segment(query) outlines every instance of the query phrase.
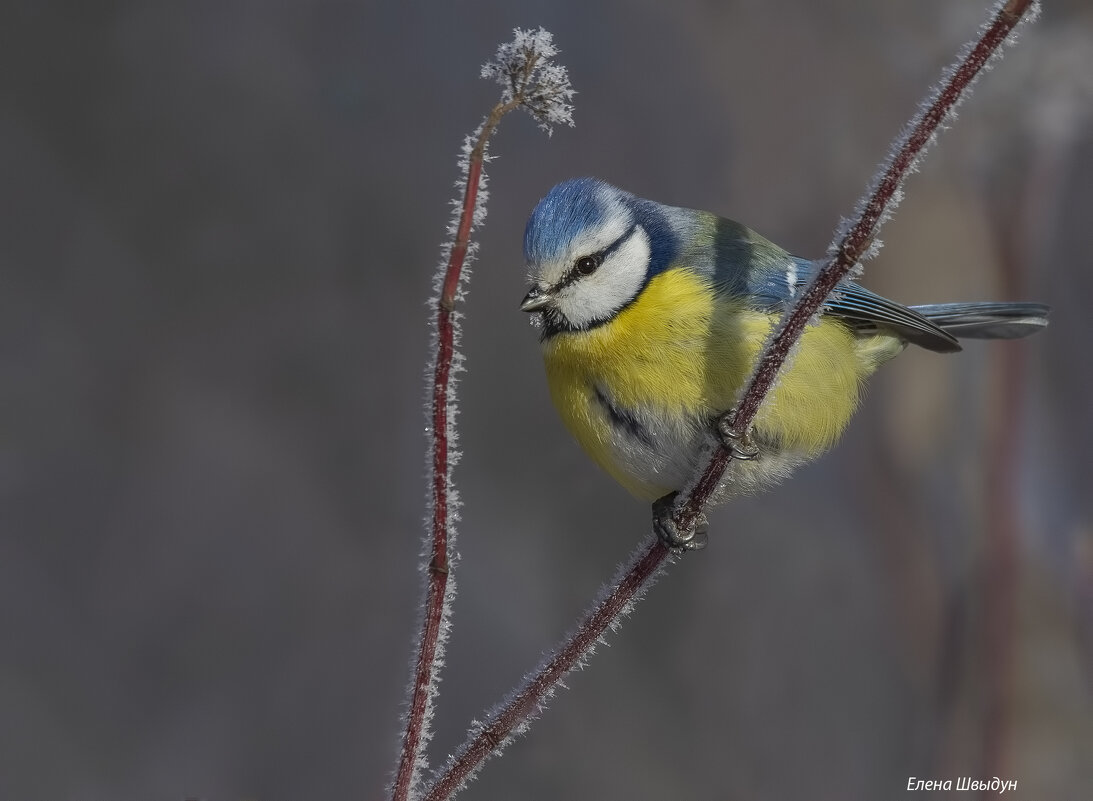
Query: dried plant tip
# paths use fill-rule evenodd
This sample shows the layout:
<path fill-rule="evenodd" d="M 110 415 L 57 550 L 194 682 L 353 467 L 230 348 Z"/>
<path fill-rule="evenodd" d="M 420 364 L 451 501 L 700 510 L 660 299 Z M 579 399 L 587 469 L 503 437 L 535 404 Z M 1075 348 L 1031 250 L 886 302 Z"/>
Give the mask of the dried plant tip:
<path fill-rule="evenodd" d="M 559 52 L 553 43 L 553 35 L 541 27 L 537 30 L 514 29 L 513 40 L 499 46 L 495 58 L 482 66 L 481 77 L 494 80 L 502 86 L 502 102 L 507 105 L 523 107 L 539 124 L 540 128 L 550 134 L 554 125 L 573 125 L 573 107 L 571 101 L 574 94 L 566 68 L 551 61 Z"/>

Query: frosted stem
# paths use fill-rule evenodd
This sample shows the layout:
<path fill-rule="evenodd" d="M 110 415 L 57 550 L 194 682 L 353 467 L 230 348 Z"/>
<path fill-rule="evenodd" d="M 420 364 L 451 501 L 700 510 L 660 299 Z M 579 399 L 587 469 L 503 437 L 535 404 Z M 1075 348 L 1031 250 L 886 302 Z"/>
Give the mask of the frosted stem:
<path fill-rule="evenodd" d="M 429 415 L 431 439 L 430 482 L 431 523 L 426 546 L 429 557 L 424 569 L 427 574 L 420 638 L 413 672 L 399 762 L 391 789 L 392 801 L 404 801 L 418 797 L 425 761 L 423 752 L 431 737 L 430 721 L 437 690 L 437 672 L 442 662 L 454 594 L 450 553 L 455 533 L 453 519 L 458 504 L 452 481 L 452 468 L 457 455 L 454 449 L 456 404 L 453 372 L 458 370 L 456 343 L 460 333 L 454 309 L 470 258 L 472 231 L 483 224 L 486 211 L 485 175 L 483 171 L 489 139 L 506 113 L 524 107 L 548 133 L 554 124 L 572 124 L 571 88 L 565 68 L 550 61 L 557 52 L 549 32 L 515 30 L 512 42 L 499 46 L 495 59 L 483 66 L 481 74 L 502 84 L 501 98 L 473 136 L 467 138 L 460 160 L 463 194 L 457 218 L 448 233 L 455 238 L 444 245 L 446 260 L 437 279 L 433 340 L 434 350 Z"/>

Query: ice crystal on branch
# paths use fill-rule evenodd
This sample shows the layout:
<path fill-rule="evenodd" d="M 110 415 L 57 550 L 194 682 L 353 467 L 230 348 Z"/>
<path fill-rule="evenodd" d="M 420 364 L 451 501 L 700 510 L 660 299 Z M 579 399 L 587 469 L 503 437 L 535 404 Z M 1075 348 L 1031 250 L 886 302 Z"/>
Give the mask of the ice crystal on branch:
<path fill-rule="evenodd" d="M 512 41 L 499 46 L 494 60 L 482 65 L 481 77 L 494 80 L 503 87 L 502 100 L 505 104 L 516 104 L 525 109 L 549 135 L 556 124 L 574 126 L 571 101 L 574 94 L 566 68 L 551 61 L 559 52 L 553 43 L 553 35 L 542 28 L 527 31 L 516 28 Z"/>

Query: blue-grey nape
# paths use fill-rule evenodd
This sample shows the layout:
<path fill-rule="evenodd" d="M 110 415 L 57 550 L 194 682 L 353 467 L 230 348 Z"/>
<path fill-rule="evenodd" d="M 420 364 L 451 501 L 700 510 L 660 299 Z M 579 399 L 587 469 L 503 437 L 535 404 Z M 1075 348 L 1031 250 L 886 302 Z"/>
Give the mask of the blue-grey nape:
<path fill-rule="evenodd" d="M 629 202 L 638 223 L 645 231 L 649 238 L 650 256 L 647 272 L 647 280 L 672 266 L 675 262 L 680 251 L 681 245 L 679 234 L 669 218 L 669 213 L 694 213 L 685 210 L 666 207 L 653 201 L 637 198 L 630 194 Z"/>

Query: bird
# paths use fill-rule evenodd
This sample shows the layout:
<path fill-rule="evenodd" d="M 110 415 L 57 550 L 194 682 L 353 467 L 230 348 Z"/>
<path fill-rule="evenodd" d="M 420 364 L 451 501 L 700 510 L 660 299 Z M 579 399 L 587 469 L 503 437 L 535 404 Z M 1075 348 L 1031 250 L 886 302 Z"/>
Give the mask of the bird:
<path fill-rule="evenodd" d="M 728 437 L 726 426 L 772 329 L 824 263 L 797 257 L 741 224 L 709 212 L 666 205 L 636 196 L 597 178 L 580 177 L 558 183 L 535 206 L 524 230 L 523 251 L 530 287 L 519 307 L 537 322 L 550 396 L 565 426 L 592 459 L 636 498 L 653 502 L 654 531 L 669 548 L 698 549 L 707 542 L 705 516 L 688 532 L 674 527 L 670 513 L 677 494 L 692 483 L 716 446 L 723 443 L 737 460 L 710 500 L 716 503 L 772 485 L 834 446 L 858 407 L 865 379 L 911 344 L 940 353 L 959 352 L 961 338 L 1010 339 L 1032 334 L 1047 326 L 1049 306 L 1026 302 L 973 302 L 905 306 L 884 298 L 851 280 L 842 280 L 803 334 L 743 440 Z"/>

